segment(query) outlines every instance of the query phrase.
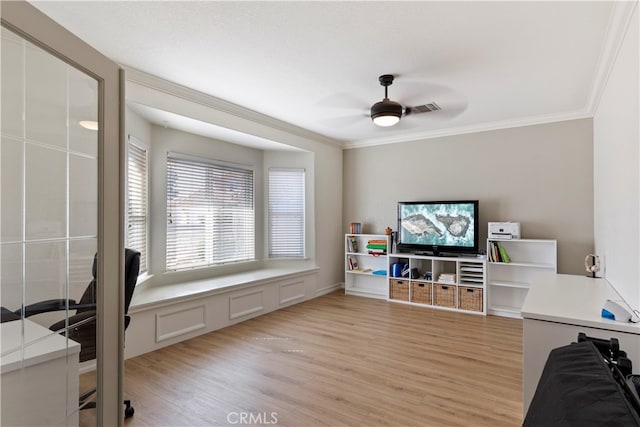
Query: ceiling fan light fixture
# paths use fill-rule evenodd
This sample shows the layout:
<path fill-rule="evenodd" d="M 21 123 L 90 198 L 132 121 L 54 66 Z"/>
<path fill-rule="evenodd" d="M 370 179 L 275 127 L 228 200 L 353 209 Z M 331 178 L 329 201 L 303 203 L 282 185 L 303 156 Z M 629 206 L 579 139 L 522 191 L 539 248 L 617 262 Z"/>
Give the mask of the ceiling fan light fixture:
<path fill-rule="evenodd" d="M 398 123 L 402 115 L 403 109 L 402 105 L 386 98 L 385 99 L 373 105 L 370 111 L 372 120 L 377 126 L 386 127 L 392 126 Z"/>

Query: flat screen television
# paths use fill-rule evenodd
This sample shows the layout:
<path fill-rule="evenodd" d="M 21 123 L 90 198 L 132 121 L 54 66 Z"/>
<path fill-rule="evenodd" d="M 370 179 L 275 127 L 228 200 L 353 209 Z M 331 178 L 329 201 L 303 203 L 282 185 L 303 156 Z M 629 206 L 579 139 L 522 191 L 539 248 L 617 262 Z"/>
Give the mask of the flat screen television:
<path fill-rule="evenodd" d="M 479 249 L 478 208 L 479 204 L 477 200 L 463 200 L 459 201 L 420 201 L 398 202 L 397 215 L 398 220 L 397 247 L 398 252 L 410 252 L 434 255 L 465 253 L 470 254 L 477 254 Z"/>

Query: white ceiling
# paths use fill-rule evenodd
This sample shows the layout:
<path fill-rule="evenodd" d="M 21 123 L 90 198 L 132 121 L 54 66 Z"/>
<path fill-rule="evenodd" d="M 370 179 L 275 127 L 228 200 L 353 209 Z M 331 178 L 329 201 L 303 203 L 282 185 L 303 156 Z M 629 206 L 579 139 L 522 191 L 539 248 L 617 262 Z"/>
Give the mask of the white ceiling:
<path fill-rule="evenodd" d="M 621 6 L 609 1 L 492 2 L 426 1 L 341 2 L 151 1 L 61 2 L 37 1 L 31 3 L 111 59 L 123 65 L 193 89 L 330 138 L 350 147 L 590 116 L 622 31 Z M 382 99 L 385 91 L 378 83 L 379 74 L 394 74 L 397 78 L 389 90 L 389 98 L 408 106 L 436 101 L 444 111 L 406 116 L 393 128 L 378 128 L 368 118 L 370 105 Z M 156 113 L 156 122 L 164 120 Z"/>

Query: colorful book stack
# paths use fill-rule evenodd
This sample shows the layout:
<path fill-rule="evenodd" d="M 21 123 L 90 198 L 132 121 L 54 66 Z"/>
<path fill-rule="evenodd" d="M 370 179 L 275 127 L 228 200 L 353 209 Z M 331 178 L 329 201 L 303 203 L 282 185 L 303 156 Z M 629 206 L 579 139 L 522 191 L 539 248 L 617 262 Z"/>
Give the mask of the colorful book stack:
<path fill-rule="evenodd" d="M 359 222 L 352 222 L 349 224 L 350 234 L 361 234 L 361 223 Z"/>
<path fill-rule="evenodd" d="M 386 255 L 387 251 L 387 241 L 383 239 L 378 240 L 374 239 L 370 239 L 372 240 L 368 240 L 368 244 L 366 246 L 367 250 L 369 254 L 378 255 Z"/>
<path fill-rule="evenodd" d="M 491 241 L 490 244 L 489 261 L 494 262 L 499 262 L 508 263 L 511 261 L 504 247 L 499 243 L 501 242 Z"/>

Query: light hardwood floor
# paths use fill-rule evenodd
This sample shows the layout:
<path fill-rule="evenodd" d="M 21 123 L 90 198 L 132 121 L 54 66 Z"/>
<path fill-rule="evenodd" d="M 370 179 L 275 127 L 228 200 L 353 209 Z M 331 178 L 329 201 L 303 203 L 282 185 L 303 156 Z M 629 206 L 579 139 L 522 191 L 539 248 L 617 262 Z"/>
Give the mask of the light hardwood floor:
<path fill-rule="evenodd" d="M 125 422 L 125 427 L 148 426 L 202 426 L 245 425 L 241 421 L 253 421 L 253 425 L 306 426 L 519 426 L 522 422 L 521 380 L 522 376 L 522 321 L 491 316 L 486 317 L 411 306 L 352 296 L 336 292 L 150 353 L 126 361 L 125 396 L 133 401 L 135 416 Z"/>

